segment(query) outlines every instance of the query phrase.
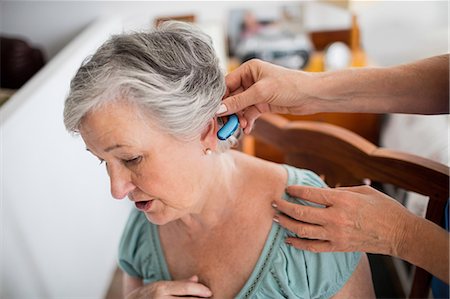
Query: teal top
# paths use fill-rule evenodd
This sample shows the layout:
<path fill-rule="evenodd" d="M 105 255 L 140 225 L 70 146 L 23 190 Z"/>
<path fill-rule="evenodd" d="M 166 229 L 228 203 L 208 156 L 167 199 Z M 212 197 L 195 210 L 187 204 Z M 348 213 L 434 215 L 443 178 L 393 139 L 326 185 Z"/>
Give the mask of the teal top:
<path fill-rule="evenodd" d="M 236 297 L 237 298 L 329 298 L 339 291 L 351 276 L 359 261 L 361 254 L 356 252 L 344 253 L 315 253 L 297 249 L 284 243 L 286 237 L 295 235 L 277 224 L 273 223 L 261 255 L 251 275 Z M 119 267 L 131 276 L 142 278 L 145 284 L 162 280 L 172 280 L 160 242 L 157 226 L 149 222 L 142 212 L 135 210 L 130 215 L 121 240 L 119 250 Z M 288 180 L 287 185 L 303 185 L 325 187 L 325 183 L 313 172 L 284 165 L 288 173 Z M 284 200 L 304 205 L 318 205 L 284 194 Z"/>

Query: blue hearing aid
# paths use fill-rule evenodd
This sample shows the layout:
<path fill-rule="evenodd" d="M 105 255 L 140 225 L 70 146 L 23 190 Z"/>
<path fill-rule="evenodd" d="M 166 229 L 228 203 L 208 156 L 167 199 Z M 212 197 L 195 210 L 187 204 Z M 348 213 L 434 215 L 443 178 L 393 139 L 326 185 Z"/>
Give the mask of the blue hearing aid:
<path fill-rule="evenodd" d="M 239 126 L 239 122 L 237 114 L 233 114 L 229 116 L 227 121 L 223 126 L 217 133 L 217 137 L 221 140 L 225 140 L 229 138 L 238 128 Z"/>

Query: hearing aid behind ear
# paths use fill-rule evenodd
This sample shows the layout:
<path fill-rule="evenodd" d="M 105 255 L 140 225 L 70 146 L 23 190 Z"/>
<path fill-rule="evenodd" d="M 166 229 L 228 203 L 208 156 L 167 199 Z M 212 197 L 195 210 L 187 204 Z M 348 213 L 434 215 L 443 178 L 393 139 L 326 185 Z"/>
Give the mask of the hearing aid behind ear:
<path fill-rule="evenodd" d="M 217 133 L 217 137 L 221 140 L 225 140 L 232 136 L 234 132 L 238 129 L 239 125 L 239 122 L 237 114 L 233 114 L 229 116 L 227 121 Z M 223 123 L 224 118 L 219 118 Z"/>

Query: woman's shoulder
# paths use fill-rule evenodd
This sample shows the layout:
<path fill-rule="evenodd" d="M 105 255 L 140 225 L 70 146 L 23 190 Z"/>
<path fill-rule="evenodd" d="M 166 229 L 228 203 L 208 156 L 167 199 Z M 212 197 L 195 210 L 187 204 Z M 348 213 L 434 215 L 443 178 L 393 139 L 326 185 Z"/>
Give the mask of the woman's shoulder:
<path fill-rule="evenodd" d="M 274 255 L 270 270 L 268 274 L 265 278 L 265 292 L 277 291 L 287 298 L 300 298 L 299 293 L 312 298 L 328 298 L 336 293 L 343 287 L 354 271 L 359 262 L 361 254 L 357 252 L 335 252 L 315 253 L 297 249 L 283 242 L 286 237 L 299 237 L 287 230 L 280 227 L 281 233 L 281 242 L 277 242 L 278 249 Z M 283 164 L 288 174 L 287 185 L 303 185 L 327 188 L 326 183 L 315 173 L 306 169 L 302 169 Z M 297 204 L 320 206 L 285 194 L 284 199 Z"/>
<path fill-rule="evenodd" d="M 297 168 L 289 165 L 284 164 L 282 165 L 287 172 L 287 186 L 296 185 L 300 185 L 316 187 L 321 188 L 328 188 L 327 184 L 314 172 L 310 170 L 306 169 Z M 304 200 L 300 198 L 293 197 L 286 193 L 285 192 L 282 198 L 290 202 L 302 205 L 320 207 L 321 205 Z"/>
<path fill-rule="evenodd" d="M 152 268 L 150 264 L 157 263 L 158 258 L 156 249 L 154 251 L 157 236 L 156 235 L 157 231 L 153 224 L 149 222 L 145 216 L 145 214 L 135 209 L 133 209 L 130 213 L 128 220 L 123 231 L 119 246 L 119 267 L 124 271 L 131 276 L 145 279 L 149 277 L 148 269 Z"/>
<path fill-rule="evenodd" d="M 319 175 L 312 171 L 311 170 L 298 168 L 290 165 L 285 164 L 281 164 L 287 172 L 288 176 L 287 185 L 301 185 L 317 187 L 327 187 L 326 183 L 321 179 Z"/>

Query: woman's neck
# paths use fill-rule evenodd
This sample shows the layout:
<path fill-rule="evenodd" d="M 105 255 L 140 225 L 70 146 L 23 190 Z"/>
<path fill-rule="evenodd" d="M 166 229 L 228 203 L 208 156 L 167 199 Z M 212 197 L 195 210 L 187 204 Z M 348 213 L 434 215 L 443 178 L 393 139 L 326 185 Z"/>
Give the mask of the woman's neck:
<path fill-rule="evenodd" d="M 264 198 L 268 199 L 276 197 L 283 189 L 286 178 L 280 177 L 279 166 L 277 170 L 277 165 L 234 151 L 230 151 L 219 156 L 215 162 L 214 166 L 207 175 L 204 182 L 205 190 L 199 204 L 193 212 L 171 223 L 174 228 L 183 230 L 185 234 L 194 238 L 214 230 L 216 227 L 226 225 L 244 213 L 253 199 L 261 200 L 262 205 L 266 204 L 270 207 L 270 202 L 265 203 Z M 281 188 L 273 188 L 278 185 Z M 267 184 L 269 182 L 276 185 Z M 275 178 L 279 178 L 278 182 Z"/>

